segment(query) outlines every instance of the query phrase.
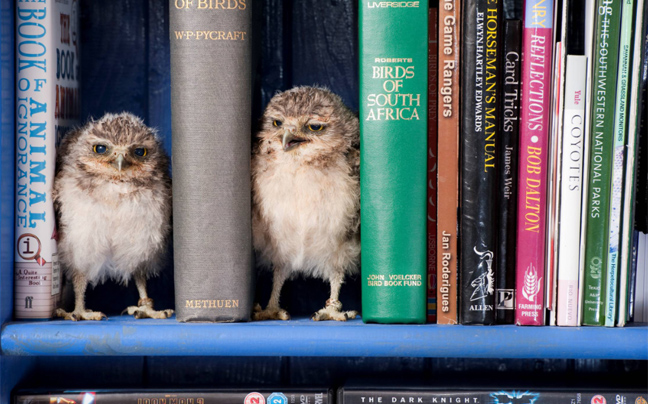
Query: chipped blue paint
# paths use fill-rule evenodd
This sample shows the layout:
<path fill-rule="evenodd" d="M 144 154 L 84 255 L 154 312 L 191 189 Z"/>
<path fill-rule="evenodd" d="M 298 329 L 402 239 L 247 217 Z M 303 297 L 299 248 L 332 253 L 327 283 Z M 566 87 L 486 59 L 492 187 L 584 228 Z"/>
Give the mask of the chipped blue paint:
<path fill-rule="evenodd" d="M 44 323 L 10 323 L 5 326 L 1 336 L 2 354 L 7 355 L 61 355 L 178 356 L 282 356 L 427 357 L 502 358 L 533 358 L 648 359 L 648 327 L 636 325 L 623 328 L 576 327 L 572 328 L 499 326 L 484 327 L 422 325 L 391 325 L 363 324 L 360 319 L 344 323 L 317 323 L 305 318 L 286 322 L 218 323 L 185 324 L 170 320 L 135 320 L 129 316 L 117 316 L 104 321 L 78 323 L 62 321 L 52 321 Z"/>

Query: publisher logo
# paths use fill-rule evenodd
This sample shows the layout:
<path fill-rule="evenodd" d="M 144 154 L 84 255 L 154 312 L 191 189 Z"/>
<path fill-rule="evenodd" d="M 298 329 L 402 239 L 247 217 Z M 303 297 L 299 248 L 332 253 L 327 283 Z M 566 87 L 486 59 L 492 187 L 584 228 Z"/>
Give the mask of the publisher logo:
<path fill-rule="evenodd" d="M 245 397 L 244 404 L 265 404 L 265 400 L 264 396 L 260 393 L 256 392 L 251 392 L 253 393 L 250 393 Z"/>
<path fill-rule="evenodd" d="M 647 400 L 644 397 L 640 396 L 635 400 L 635 404 L 648 404 Z"/>
<path fill-rule="evenodd" d="M 288 404 L 288 399 L 284 394 L 280 393 L 273 393 L 268 397 L 267 402 L 269 404 Z"/>
<path fill-rule="evenodd" d="M 600 395 L 597 395 L 591 398 L 591 404 L 606 404 L 606 400 L 604 396 Z"/>

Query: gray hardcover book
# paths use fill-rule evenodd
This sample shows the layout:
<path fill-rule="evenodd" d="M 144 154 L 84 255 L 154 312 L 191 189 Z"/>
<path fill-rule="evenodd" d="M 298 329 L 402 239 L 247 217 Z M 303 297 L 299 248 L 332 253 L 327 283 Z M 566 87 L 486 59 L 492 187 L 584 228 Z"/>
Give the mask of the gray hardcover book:
<path fill-rule="evenodd" d="M 248 321 L 252 310 L 254 266 L 251 237 L 251 199 L 250 176 L 251 123 L 251 1 L 231 0 L 227 2 L 170 0 L 170 34 L 172 117 L 174 255 L 176 312 L 178 321 Z"/>

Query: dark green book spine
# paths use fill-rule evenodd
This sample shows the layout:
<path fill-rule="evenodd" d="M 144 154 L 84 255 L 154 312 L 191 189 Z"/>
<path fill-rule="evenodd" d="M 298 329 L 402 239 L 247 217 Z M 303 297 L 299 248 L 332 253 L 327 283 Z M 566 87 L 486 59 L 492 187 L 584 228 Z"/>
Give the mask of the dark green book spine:
<path fill-rule="evenodd" d="M 427 184 L 427 60 L 428 1 L 416 1 L 404 3 L 378 2 L 361 2 L 359 10 L 361 170 L 362 317 L 365 322 L 394 323 L 424 323 L 426 319 L 426 265 L 427 251 L 426 232 L 427 210 L 426 198 Z"/>
<path fill-rule="evenodd" d="M 471 0 L 464 3 L 463 25 L 464 39 L 462 50 L 463 59 L 462 86 L 461 172 L 462 176 L 461 201 L 460 262 L 460 318 L 462 324 L 493 324 L 495 320 L 495 274 L 497 243 L 497 188 L 497 155 L 500 79 L 500 47 L 501 3 L 497 0 Z"/>
<path fill-rule="evenodd" d="M 604 302 L 608 256 L 609 222 L 614 133 L 614 122 L 620 27 L 622 0 L 599 0 L 597 4 L 597 19 L 595 33 L 592 100 L 589 178 L 587 201 L 587 219 L 585 261 L 585 276 L 583 296 L 583 325 L 604 325 Z"/>

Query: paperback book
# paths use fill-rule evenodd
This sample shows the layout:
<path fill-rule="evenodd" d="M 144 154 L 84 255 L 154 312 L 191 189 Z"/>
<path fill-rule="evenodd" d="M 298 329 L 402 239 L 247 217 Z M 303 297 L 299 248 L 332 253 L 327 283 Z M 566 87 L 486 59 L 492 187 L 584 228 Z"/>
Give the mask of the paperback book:
<path fill-rule="evenodd" d="M 583 55 L 567 55 L 563 121 L 561 185 L 561 200 L 559 212 L 559 234 L 558 267 L 557 326 L 578 326 L 578 279 L 579 273 L 578 269 L 580 254 L 580 230 L 582 198 L 582 168 L 583 156 L 582 152 L 585 108 L 586 76 L 582 74 L 587 68 L 587 58 Z"/>
<path fill-rule="evenodd" d="M 617 326 L 624 326 L 629 319 L 631 305 L 629 300 L 634 286 L 632 275 L 633 260 L 636 256 L 636 232 L 634 224 L 636 195 L 638 182 L 638 144 L 641 133 L 641 120 L 646 118 L 645 90 L 646 76 L 648 72 L 648 61 L 645 56 L 648 51 L 648 3 L 644 2 L 643 5 L 637 3 L 633 41 L 633 54 L 643 56 L 631 58 L 632 63 L 630 83 L 628 129 L 624 181 L 621 232 L 619 270 L 619 292 Z"/>
<path fill-rule="evenodd" d="M 544 305 L 546 213 L 547 209 L 546 200 L 548 152 L 548 141 L 550 126 L 550 102 L 553 25 L 553 3 L 542 0 L 528 0 L 525 4 L 525 14 L 523 38 L 522 90 L 521 107 L 519 171 L 518 225 L 517 240 L 516 309 L 516 325 L 544 325 Z"/>
<path fill-rule="evenodd" d="M 609 230 L 609 223 L 614 131 L 614 116 L 616 96 L 616 80 L 618 68 L 618 57 L 622 0 L 599 0 L 597 10 L 599 10 L 595 32 L 595 40 L 593 66 L 593 84 L 592 91 L 596 94 L 591 105 L 590 140 L 590 149 L 589 182 L 586 207 L 588 215 L 587 220 L 583 301 L 583 325 L 604 325 L 604 296 L 606 296 Z"/>
<path fill-rule="evenodd" d="M 459 163 L 460 97 L 460 66 L 461 0 L 443 0 L 439 9 L 439 43 L 438 128 L 437 205 L 437 258 L 437 324 L 458 324 L 458 253 Z"/>
<path fill-rule="evenodd" d="M 633 52 L 632 30 L 635 22 L 634 17 L 635 0 L 624 0 L 622 9 L 621 26 L 618 61 L 618 68 L 616 84 L 616 107 L 614 117 L 614 137 L 612 153 L 612 166 L 610 194 L 610 210 L 608 222 L 609 228 L 607 272 L 606 277 L 607 283 L 604 296 L 605 312 L 605 326 L 612 327 L 616 325 L 616 321 L 619 278 L 619 265 L 620 253 L 619 248 L 621 229 L 621 214 L 626 152 L 626 136 L 628 128 L 628 107 L 630 84 L 631 64 Z"/>
<path fill-rule="evenodd" d="M 429 5 L 428 26 L 428 152 L 427 171 L 428 175 L 427 200 L 427 249 L 428 253 L 427 266 L 427 323 L 436 323 L 437 319 L 437 262 L 438 258 L 437 241 L 437 223 L 438 219 L 437 200 L 438 193 L 437 180 L 438 166 L 437 162 L 438 150 L 438 56 L 438 0 L 431 0 Z"/>
<path fill-rule="evenodd" d="M 61 2 L 50 0 L 36 3 L 16 1 L 16 160 L 14 298 L 14 314 L 16 319 L 50 319 L 59 301 L 62 275 L 57 256 L 57 238 L 52 189 L 55 172 L 56 149 L 61 137 L 79 121 L 79 46 L 78 1 Z"/>
<path fill-rule="evenodd" d="M 500 63 L 502 59 L 499 51 L 500 25 L 503 20 L 500 1 L 472 0 L 463 3 L 462 81 L 462 100 L 461 203 L 460 287 L 460 318 L 462 324 L 493 324 L 495 320 L 495 273 L 497 242 L 497 202 L 497 154 L 496 150 L 498 139 Z"/>
<path fill-rule="evenodd" d="M 501 75 L 502 85 L 500 131 L 501 139 L 498 144 L 498 151 L 501 163 L 498 167 L 498 195 L 500 208 L 498 212 L 498 241 L 496 283 L 496 320 L 498 324 L 513 324 L 514 320 L 515 298 L 515 292 L 517 213 L 518 173 L 519 132 L 520 89 L 522 53 L 521 46 L 522 24 L 521 20 L 506 20 L 504 25 L 503 48 L 502 54 L 504 67 Z"/>

